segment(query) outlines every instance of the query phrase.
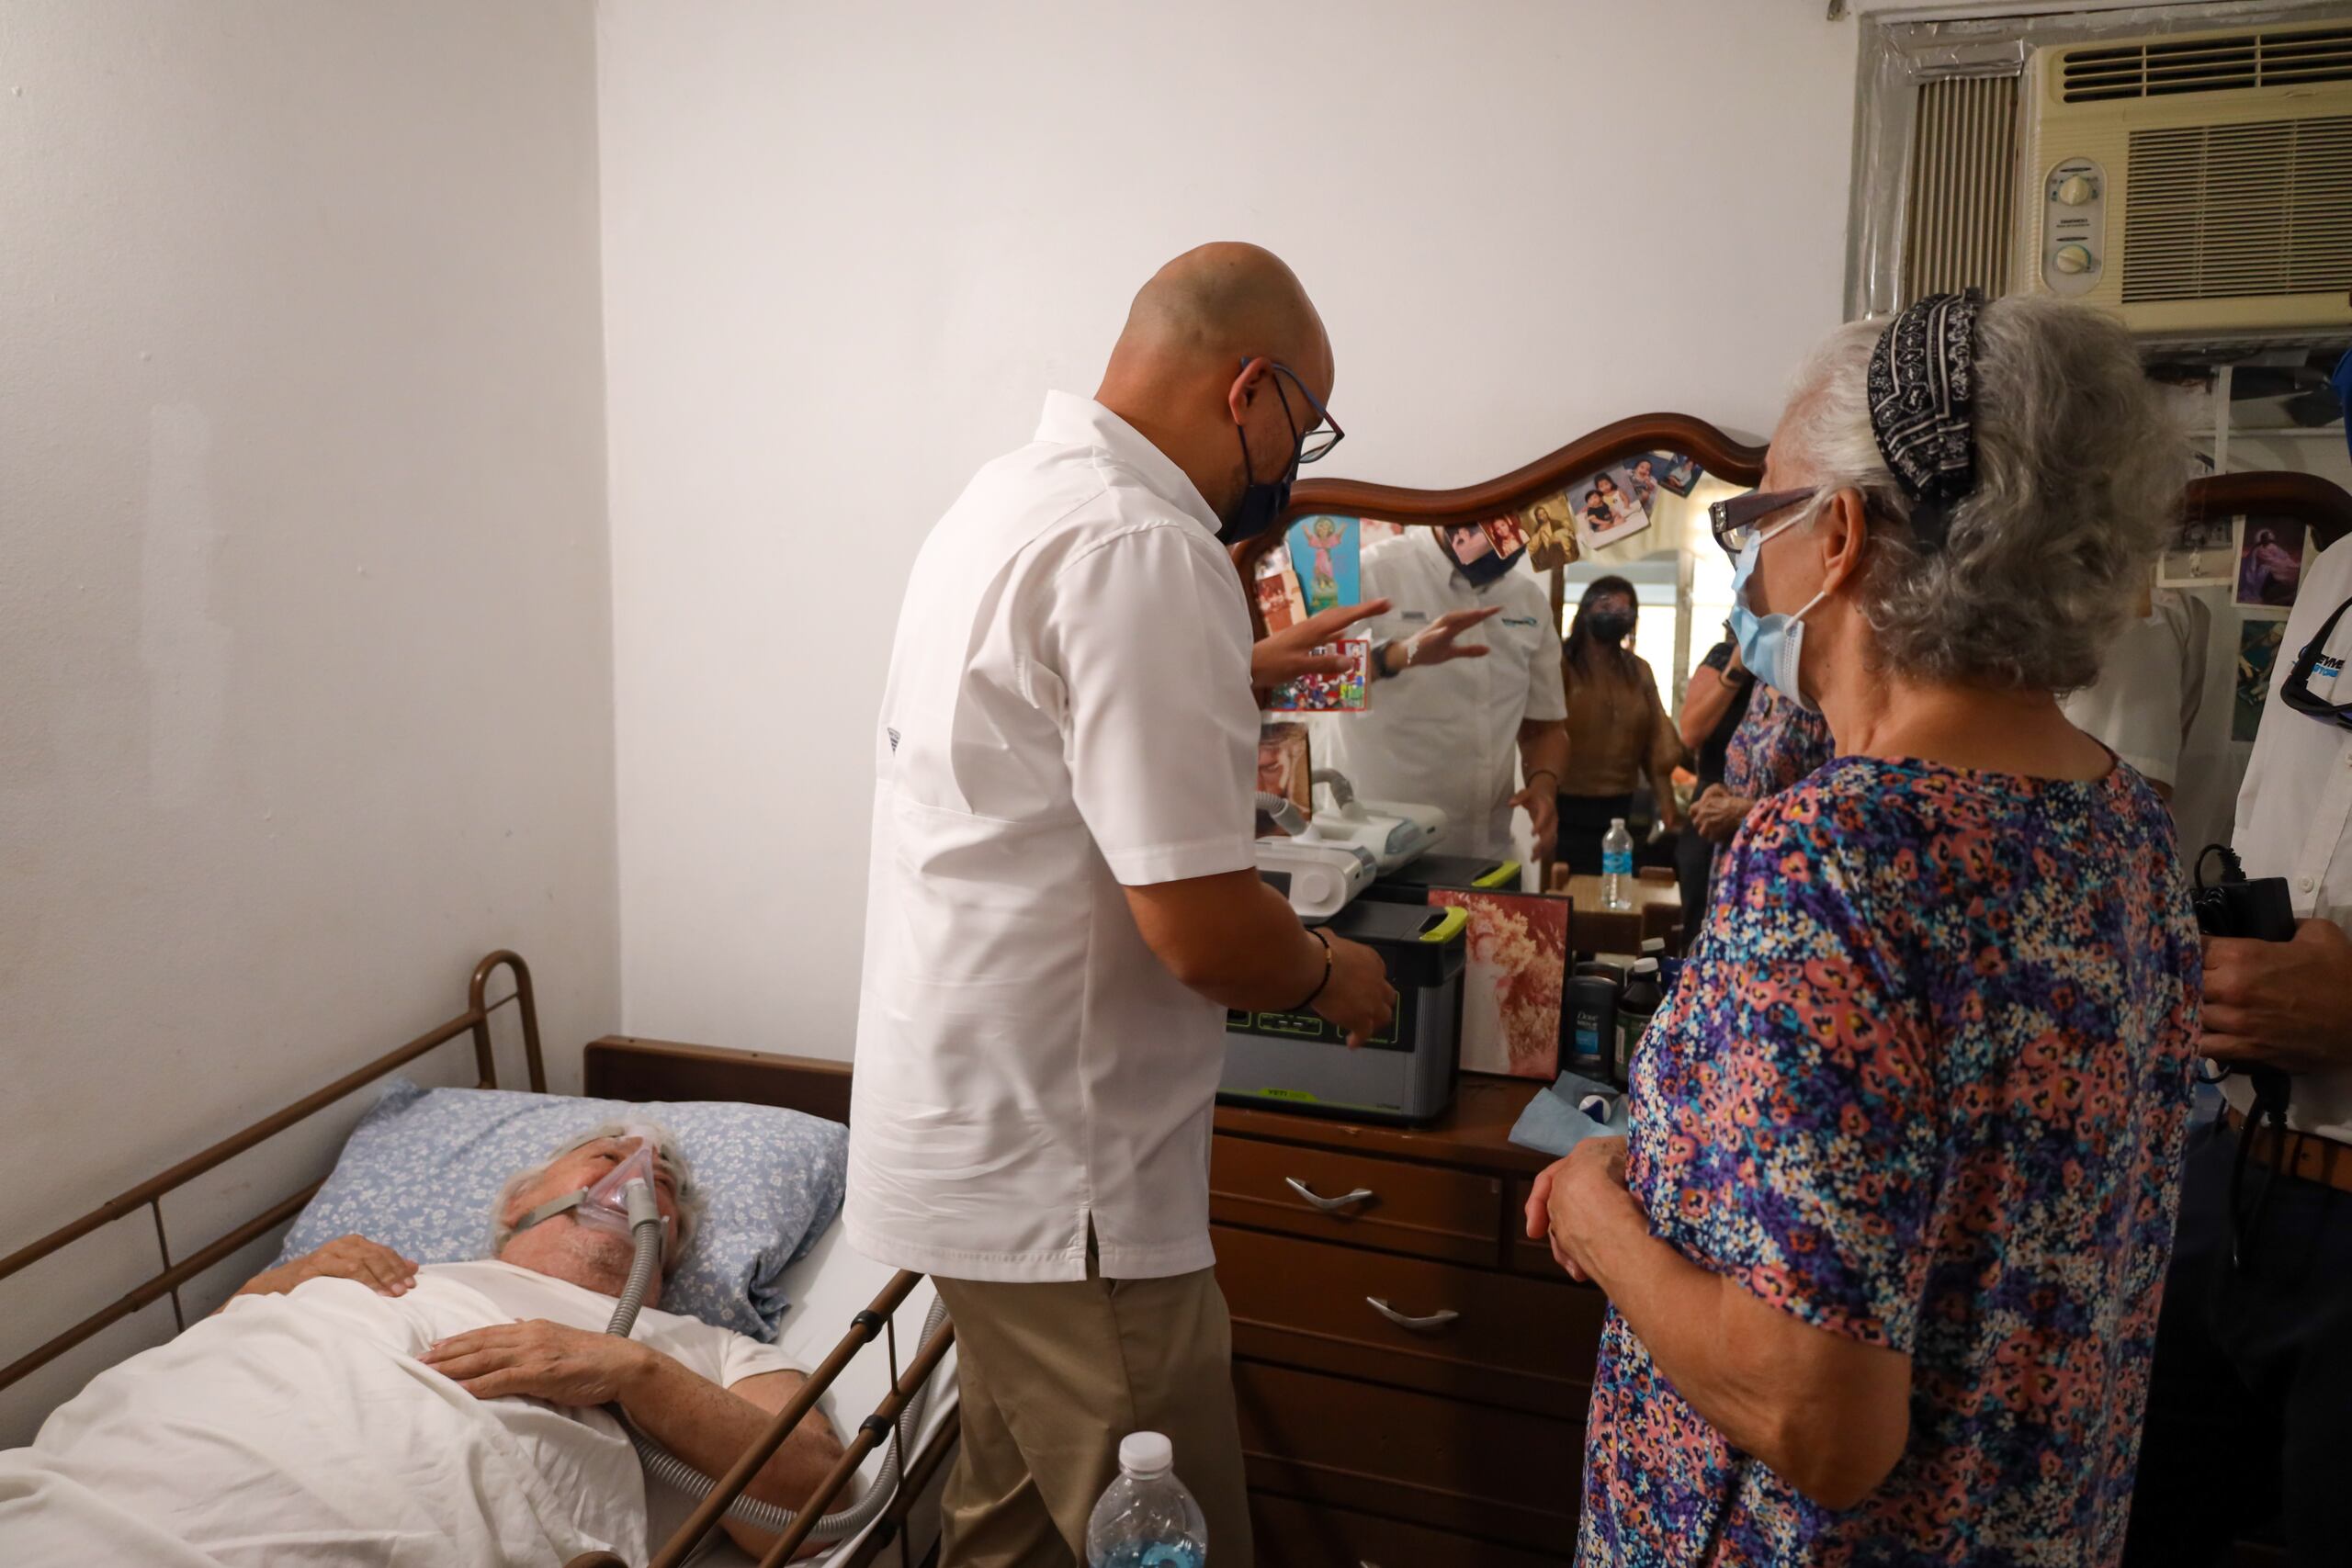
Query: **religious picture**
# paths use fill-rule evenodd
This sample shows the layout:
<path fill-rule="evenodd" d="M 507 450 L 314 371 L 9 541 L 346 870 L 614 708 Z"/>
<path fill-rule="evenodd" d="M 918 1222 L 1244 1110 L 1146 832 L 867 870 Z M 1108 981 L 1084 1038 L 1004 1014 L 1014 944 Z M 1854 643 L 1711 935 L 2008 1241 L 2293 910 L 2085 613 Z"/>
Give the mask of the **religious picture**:
<path fill-rule="evenodd" d="M 2244 521 L 2240 534 L 2234 603 L 2248 609 L 2288 610 L 2293 605 L 2301 581 L 2306 525 L 2300 521 L 2249 517 Z"/>
<path fill-rule="evenodd" d="M 1259 794 L 1281 796 L 1295 806 L 1302 818 L 1312 818 L 1311 761 L 1307 726 L 1295 720 L 1263 720 L 1259 742 L 1257 787 Z M 1261 809 L 1257 816 L 1256 834 L 1260 837 L 1287 837 L 1288 832 Z"/>
<path fill-rule="evenodd" d="M 1336 655 L 1351 659 L 1351 669 L 1336 674 L 1306 674 L 1274 687 L 1267 705 L 1271 712 L 1333 713 L 1363 712 L 1368 706 L 1371 642 L 1367 639 L 1350 638 L 1315 648 L 1316 655 Z"/>
<path fill-rule="evenodd" d="M 1658 455 L 1659 468 L 1657 471 L 1658 483 L 1664 488 L 1678 496 L 1688 497 L 1703 471 L 1694 457 L 1672 454 Z"/>
<path fill-rule="evenodd" d="M 1505 557 L 1515 556 L 1527 548 L 1528 538 L 1514 517 L 1503 516 L 1487 520 L 1481 525 L 1496 553 Z"/>
<path fill-rule="evenodd" d="M 1428 897 L 1432 906 L 1463 908 L 1468 912 L 1467 961 L 1463 976 L 1460 1068 L 1548 1081 L 1556 1077 L 1563 991 L 1567 964 L 1569 900 L 1554 897 L 1433 888 Z"/>
<path fill-rule="evenodd" d="M 1288 531 L 1287 539 L 1291 561 L 1302 589 L 1306 611 L 1309 615 L 1340 605 L 1352 605 L 1361 602 L 1360 538 L 1357 519 L 1318 514 L 1300 521 Z"/>
<path fill-rule="evenodd" d="M 1515 521 L 1527 541 L 1530 562 L 1538 571 L 1547 571 L 1576 560 L 1577 553 L 1574 510 L 1568 492 L 1561 491 L 1531 503 L 1517 514 Z"/>
<path fill-rule="evenodd" d="M 2237 554 L 2236 538 L 2241 519 L 2223 517 L 2191 517 L 2179 523 L 2158 561 L 2157 585 L 2177 588 L 2227 586 L 2233 583 Z"/>
<path fill-rule="evenodd" d="M 1634 503 L 1632 478 L 1623 468 L 1606 469 L 1570 488 L 1577 509 L 1579 538 L 1586 550 L 1606 546 L 1648 528 L 1648 512 Z"/>
<path fill-rule="evenodd" d="M 1307 617 L 1302 592 L 1295 574 L 1285 562 L 1278 562 L 1276 570 L 1261 571 L 1255 583 L 1259 605 L 1267 636 L 1286 629 Z"/>
<path fill-rule="evenodd" d="M 2233 740 L 2252 742 L 2256 738 L 2283 638 L 2285 621 L 2267 618 L 2247 620 L 2241 623 L 2231 730 Z"/>

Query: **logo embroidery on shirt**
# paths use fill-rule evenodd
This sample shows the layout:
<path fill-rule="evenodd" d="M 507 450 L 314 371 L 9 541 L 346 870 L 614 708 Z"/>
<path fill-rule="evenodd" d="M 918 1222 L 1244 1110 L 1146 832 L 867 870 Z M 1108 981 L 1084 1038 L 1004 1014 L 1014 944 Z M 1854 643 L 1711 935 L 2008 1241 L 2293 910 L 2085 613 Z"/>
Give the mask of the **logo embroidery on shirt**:
<path fill-rule="evenodd" d="M 1499 618 L 1502 625 L 1513 626 L 1535 626 L 1541 625 L 1540 618 L 1529 616 L 1513 617 L 1506 615 Z"/>
<path fill-rule="evenodd" d="M 900 733 L 894 728 L 886 728 L 886 732 L 891 750 L 894 754 L 899 748 L 900 740 Z"/>

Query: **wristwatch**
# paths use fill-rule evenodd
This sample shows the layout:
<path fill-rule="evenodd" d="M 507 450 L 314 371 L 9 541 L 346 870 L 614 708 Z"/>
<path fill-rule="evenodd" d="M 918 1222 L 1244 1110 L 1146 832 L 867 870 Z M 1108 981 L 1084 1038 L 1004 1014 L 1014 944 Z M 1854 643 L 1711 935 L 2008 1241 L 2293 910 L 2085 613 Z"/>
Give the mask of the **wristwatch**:
<path fill-rule="evenodd" d="M 1396 645 L 1396 639 L 1384 639 L 1375 644 L 1371 652 L 1372 678 L 1375 680 L 1393 678 L 1387 669 L 1386 656 L 1390 649 Z M 1410 649 L 1408 644 L 1407 660 L 1409 664 Z"/>

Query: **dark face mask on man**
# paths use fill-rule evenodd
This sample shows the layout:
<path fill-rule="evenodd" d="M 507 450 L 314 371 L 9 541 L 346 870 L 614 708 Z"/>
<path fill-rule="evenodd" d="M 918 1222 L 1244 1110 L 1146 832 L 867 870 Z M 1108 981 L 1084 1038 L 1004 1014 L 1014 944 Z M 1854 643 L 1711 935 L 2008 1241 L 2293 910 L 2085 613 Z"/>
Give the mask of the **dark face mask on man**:
<path fill-rule="evenodd" d="M 1343 434 L 1299 378 L 1286 367 L 1275 362 L 1270 368 L 1269 378 L 1279 398 L 1292 438 L 1292 455 L 1275 480 L 1258 480 L 1243 425 L 1235 425 L 1243 457 L 1245 488 L 1234 504 L 1220 519 L 1219 539 L 1229 546 L 1254 537 L 1271 527 L 1288 505 L 1291 490 L 1299 468 L 1328 454 Z M 1285 378 L 1295 383 L 1302 398 L 1318 417 L 1315 426 L 1301 434 L 1282 382 Z"/>

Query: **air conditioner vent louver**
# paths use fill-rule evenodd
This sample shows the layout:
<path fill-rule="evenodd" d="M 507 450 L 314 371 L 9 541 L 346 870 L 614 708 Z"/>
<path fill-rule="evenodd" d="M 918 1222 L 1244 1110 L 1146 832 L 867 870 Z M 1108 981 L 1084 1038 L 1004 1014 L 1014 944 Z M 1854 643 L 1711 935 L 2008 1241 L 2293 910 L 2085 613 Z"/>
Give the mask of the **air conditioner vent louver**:
<path fill-rule="evenodd" d="M 2122 299 L 2127 303 L 2314 293 L 2352 289 L 2352 115 L 2330 118 L 2138 130 L 2130 136 L 2131 181 L 2123 239 Z"/>
<path fill-rule="evenodd" d="M 1996 298 L 2008 291 L 2014 222 L 2019 78 L 2010 77 L 1950 77 L 1921 84 L 1906 209 L 1902 300 L 1906 303 L 1928 295 L 1975 287 Z"/>
<path fill-rule="evenodd" d="M 2245 34 L 2072 50 L 2064 53 L 2060 88 L 2063 100 L 2070 103 L 2352 81 L 2352 28 Z"/>

